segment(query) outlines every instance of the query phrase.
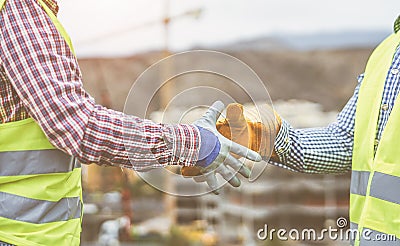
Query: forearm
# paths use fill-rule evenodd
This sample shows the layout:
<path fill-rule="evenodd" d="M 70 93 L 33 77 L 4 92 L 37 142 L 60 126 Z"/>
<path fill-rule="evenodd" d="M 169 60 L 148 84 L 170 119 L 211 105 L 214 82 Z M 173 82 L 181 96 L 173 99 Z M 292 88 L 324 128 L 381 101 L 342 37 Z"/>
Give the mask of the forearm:
<path fill-rule="evenodd" d="M 76 153 L 79 160 L 83 163 L 92 163 L 122 166 L 139 170 L 147 168 L 161 167 L 167 165 L 177 165 L 190 166 L 195 164 L 198 158 L 199 140 L 199 133 L 197 128 L 191 125 L 169 125 L 159 124 L 133 116 L 123 114 L 103 107 L 95 104 L 95 109 L 91 114 L 87 123 L 81 143 Z"/>
<path fill-rule="evenodd" d="M 271 163 L 276 165 L 296 171 L 308 173 L 341 173 L 346 172 L 351 169 L 354 135 L 355 118 L 356 108 L 360 86 L 364 76 L 362 73 L 358 78 L 358 82 L 353 95 L 339 114 L 336 121 L 328 126 L 321 128 L 295 129 L 288 123 L 284 120 L 275 142 L 275 150 L 279 157 L 278 161 Z"/>
<path fill-rule="evenodd" d="M 337 122 L 333 123 L 326 127 L 322 128 L 294 129 L 284 120 L 275 143 L 275 151 L 279 158 L 279 162 L 271 162 L 272 164 L 300 172 L 307 173 L 341 173 L 346 172 L 351 169 L 352 149 L 353 141 L 352 136 L 342 129 Z"/>

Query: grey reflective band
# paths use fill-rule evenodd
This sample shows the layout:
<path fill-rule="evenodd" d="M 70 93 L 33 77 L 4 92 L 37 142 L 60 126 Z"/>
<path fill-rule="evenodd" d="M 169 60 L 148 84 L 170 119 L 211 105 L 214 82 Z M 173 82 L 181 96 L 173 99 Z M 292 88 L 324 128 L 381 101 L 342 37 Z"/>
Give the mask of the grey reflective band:
<path fill-rule="evenodd" d="M 373 177 L 372 179 L 370 191 L 370 196 L 394 203 L 399 204 L 400 204 L 400 177 L 390 175 L 378 172 L 375 172 Z"/>
<path fill-rule="evenodd" d="M 56 202 L 32 199 L 3 192 L 0 192 L 0 204 L 4 204 L 0 210 L 0 216 L 6 218 L 18 221 L 26 222 L 30 223 L 41 224 L 50 222 L 67 221 L 67 220 L 80 218 L 82 209 L 81 202 L 79 197 L 64 198 Z"/>
<path fill-rule="evenodd" d="M 72 169 L 77 168 L 81 168 L 81 164 L 77 159 L 76 157 L 70 157 L 70 169 L 72 166 Z"/>
<path fill-rule="evenodd" d="M 360 246 L 399 246 L 400 244 L 400 239 L 395 237 L 394 235 L 390 235 L 373 230 L 366 228 L 365 227 L 360 235 Z"/>
<path fill-rule="evenodd" d="M 371 182 L 370 194 L 369 195 L 376 198 L 398 204 L 400 204 L 400 177 L 390 175 L 378 172 L 375 172 Z M 352 171 L 352 174 L 350 192 L 353 194 L 361 195 L 365 196 L 366 194 L 370 172 L 366 171 Z"/>
<path fill-rule="evenodd" d="M 366 228 L 363 229 L 362 233 L 358 232 L 358 224 L 351 222 L 350 223 L 350 228 L 353 232 L 357 232 L 349 236 L 355 236 L 359 233 L 360 241 L 360 246 L 366 246 L 364 245 L 371 246 L 379 245 L 386 246 L 399 246 L 400 244 L 400 240 L 398 237 L 397 239 L 395 235 L 390 235 L 380 232 Z M 350 244 L 353 245 L 355 244 L 355 238 L 350 238 Z"/>
<path fill-rule="evenodd" d="M 70 166 L 71 157 L 59 150 L 54 149 L 52 150 L 42 150 L 22 151 L 4 152 L 0 152 L 0 176 L 6 176 L 29 175 L 35 174 L 58 173 L 63 173 L 67 172 L 72 171 L 73 167 Z"/>
<path fill-rule="evenodd" d="M 361 195 L 365 196 L 366 194 L 370 172 L 366 171 L 353 171 L 355 170 L 352 171 L 351 180 L 350 193 L 354 194 Z"/>
<path fill-rule="evenodd" d="M 351 222 L 350 223 L 350 231 L 348 235 L 349 236 L 350 244 L 350 245 L 354 245 L 358 232 L 358 224 Z"/>
<path fill-rule="evenodd" d="M 358 224 L 354 223 L 355 222 L 350 222 L 350 229 L 354 230 L 357 229 L 358 229 Z"/>

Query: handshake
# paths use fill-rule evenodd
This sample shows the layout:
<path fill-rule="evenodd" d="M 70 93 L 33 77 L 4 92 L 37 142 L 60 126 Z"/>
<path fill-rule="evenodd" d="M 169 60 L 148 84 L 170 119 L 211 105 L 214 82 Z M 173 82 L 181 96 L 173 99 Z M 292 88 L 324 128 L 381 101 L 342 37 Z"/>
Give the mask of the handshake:
<path fill-rule="evenodd" d="M 280 129 L 281 121 L 280 117 L 272 109 L 266 114 L 270 115 L 268 122 L 260 122 L 252 121 L 244 116 L 244 110 L 242 105 L 237 103 L 229 104 L 226 110 L 226 118 L 222 120 L 217 121 L 221 113 L 225 107 L 222 102 L 216 101 L 201 118 L 193 123 L 200 131 L 201 140 L 199 160 L 195 166 L 182 167 L 181 174 L 185 177 L 191 177 L 197 182 L 206 182 L 211 189 L 216 194 L 220 194 L 216 176 L 217 172 L 234 187 L 238 187 L 241 183 L 236 174 L 237 172 L 246 178 L 250 178 L 250 171 L 239 158 L 243 157 L 250 160 L 257 162 L 271 158 L 276 160 L 277 157 L 273 149 L 273 140 L 271 136 L 275 136 Z"/>

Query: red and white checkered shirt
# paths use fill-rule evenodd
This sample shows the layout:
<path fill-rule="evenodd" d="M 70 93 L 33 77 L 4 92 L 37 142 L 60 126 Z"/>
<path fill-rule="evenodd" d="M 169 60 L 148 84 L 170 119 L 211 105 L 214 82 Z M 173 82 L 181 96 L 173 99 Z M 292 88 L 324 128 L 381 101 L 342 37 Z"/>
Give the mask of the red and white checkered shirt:
<path fill-rule="evenodd" d="M 52 144 L 59 149 L 78 158 L 81 163 L 87 164 L 91 163 L 113 165 L 138 169 L 176 164 L 183 165 L 194 165 L 197 161 L 200 142 L 199 131 L 195 126 L 182 124 L 178 125 L 170 125 L 158 124 L 106 108 L 100 105 L 95 104 L 94 99 L 83 89 L 80 69 L 76 59 L 65 41 L 38 2 L 34 0 L 8 0 L 5 5 L 0 15 L 0 120 L 4 123 L 17 121 L 32 117 L 40 126 Z M 51 0 L 44 0 L 56 15 L 58 9 L 57 3 Z"/>

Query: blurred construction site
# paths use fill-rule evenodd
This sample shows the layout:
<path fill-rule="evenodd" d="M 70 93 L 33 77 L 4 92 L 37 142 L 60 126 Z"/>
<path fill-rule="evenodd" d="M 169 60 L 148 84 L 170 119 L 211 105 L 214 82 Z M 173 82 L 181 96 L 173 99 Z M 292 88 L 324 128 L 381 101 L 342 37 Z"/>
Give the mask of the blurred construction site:
<path fill-rule="evenodd" d="M 120 241 L 127 244 L 142 245 L 263 245 L 267 242 L 257 241 L 256 232 L 266 223 L 273 228 L 310 228 L 321 229 L 335 222 L 338 217 L 348 217 L 350 175 L 311 175 L 295 173 L 269 165 L 260 178 L 252 184 L 244 180 L 240 189 L 225 187 L 219 196 L 212 194 L 190 198 L 170 196 L 159 191 L 141 180 L 133 171 L 92 165 L 85 169 L 85 214 L 83 224 L 83 242 L 95 242 L 108 239 L 101 238 L 102 234 L 107 226 L 117 231 Z M 360 72 L 371 49 L 367 48 L 342 50 L 296 51 L 276 51 L 222 50 L 242 60 L 251 66 L 265 83 L 271 95 L 275 109 L 295 127 L 312 127 L 325 126 L 334 121 L 338 110 L 344 105 L 355 87 L 357 74 Z M 98 102 L 111 108 L 122 110 L 126 96 L 134 78 L 163 56 L 163 52 L 153 52 L 124 58 L 81 59 L 80 64 L 84 76 L 85 86 L 90 93 L 95 96 Z M 213 101 L 213 96 L 203 94 L 196 98 L 181 98 L 175 113 L 181 113 L 190 100 Z M 224 87 L 238 102 L 247 103 L 245 97 L 242 101 L 228 82 Z M 157 112 L 162 109 L 155 106 L 149 113 L 149 119 L 160 122 Z M 174 183 L 175 189 L 197 190 L 196 184 L 190 187 Z M 142 105 L 143 100 L 138 99 L 136 107 L 145 107 L 149 105 Z M 284 244 L 285 242 L 273 241 L 266 245 Z M 286 242 L 290 246 L 296 242 Z M 330 242 L 318 242 L 324 245 Z"/>
<path fill-rule="evenodd" d="M 272 228 L 300 229 L 311 228 L 318 230 L 336 224 L 336 218 L 348 218 L 350 174 L 334 175 L 311 175 L 296 173 L 269 165 L 260 178 L 253 182 L 243 180 L 240 188 L 224 187 L 220 195 L 209 194 L 195 197 L 172 196 L 159 191 L 145 182 L 132 170 L 91 165 L 84 167 L 84 211 L 82 245 L 172 245 L 177 246 L 208 245 L 345 245 L 349 242 L 323 240 L 319 241 L 263 241 L 257 239 L 257 231 L 267 224 Z M 319 33 L 307 35 L 288 35 L 262 36 L 210 46 L 201 45 L 192 49 L 211 49 L 226 53 L 241 60 L 254 70 L 267 88 L 277 112 L 296 128 L 325 126 L 334 121 L 337 114 L 351 96 L 357 83 L 357 76 L 363 72 L 367 59 L 373 48 L 386 33 L 374 30 L 370 32 Z M 133 83 L 143 71 L 156 62 L 175 52 L 170 50 L 169 33 L 171 23 L 180 18 L 200 19 L 204 8 L 189 9 L 173 16 L 166 11 L 160 19 L 147 24 L 161 26 L 163 45 L 158 49 L 122 56 L 82 56 L 79 60 L 85 88 L 99 103 L 110 108 L 123 111 L 125 100 Z M 147 118 L 159 122 L 159 114 L 165 105 L 165 100 L 175 93 L 176 88 L 170 86 L 161 91 L 150 106 L 138 97 L 134 107 L 148 109 Z M 186 106 L 195 102 L 212 104 L 214 95 L 200 94 L 195 97 L 183 97 L 172 111 L 181 115 Z M 243 104 L 250 103 L 248 98 L 230 83 L 220 85 L 236 101 Z M 185 186 L 171 181 L 168 185 L 176 189 L 199 190 L 199 186 Z M 267 100 L 261 92 L 251 97 L 258 102 Z M 116 27 L 116 32 L 108 35 L 110 39 L 121 34 Z M 210 87 L 216 81 L 201 81 Z M 95 43 L 101 36 L 90 39 Z M 122 33 L 136 30 L 122 29 Z M 145 23 L 139 28 L 147 28 Z"/>

